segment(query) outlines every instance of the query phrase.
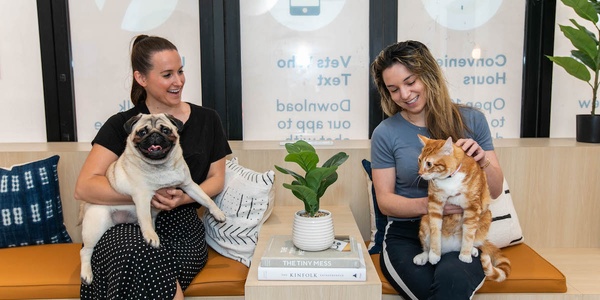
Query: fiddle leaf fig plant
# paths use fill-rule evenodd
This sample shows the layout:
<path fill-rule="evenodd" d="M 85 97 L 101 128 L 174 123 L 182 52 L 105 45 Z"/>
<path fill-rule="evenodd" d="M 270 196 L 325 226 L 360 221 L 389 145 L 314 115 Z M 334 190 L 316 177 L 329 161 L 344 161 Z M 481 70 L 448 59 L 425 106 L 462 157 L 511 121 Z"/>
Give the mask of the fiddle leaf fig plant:
<path fill-rule="evenodd" d="M 289 184 L 284 182 L 283 187 L 291 190 L 294 196 L 303 201 L 306 212 L 313 218 L 319 210 L 320 199 L 324 194 L 328 187 L 338 180 L 338 176 L 337 171 L 338 167 L 346 161 L 349 156 L 344 152 L 339 152 L 331 157 L 320 167 L 316 166 L 319 162 L 319 157 L 314 147 L 304 140 L 299 140 L 293 143 L 286 143 L 285 147 L 288 153 L 284 160 L 288 162 L 296 163 L 304 171 L 304 175 L 299 174 L 291 170 L 274 165 L 280 173 L 291 175 L 295 179 Z"/>
<path fill-rule="evenodd" d="M 591 115 L 595 115 L 597 93 L 599 85 L 600 57 L 600 29 L 597 24 L 599 19 L 600 5 L 597 0 L 561 0 L 563 4 L 573 9 L 579 17 L 592 23 L 595 32 L 591 32 L 585 27 L 581 25 L 574 19 L 569 19 L 573 26 L 559 25 L 560 29 L 566 38 L 568 38 L 575 49 L 571 51 L 571 56 L 567 57 L 553 56 L 547 56 L 551 61 L 565 69 L 565 71 L 576 78 L 586 82 L 590 87 L 592 91 L 592 104 Z"/>

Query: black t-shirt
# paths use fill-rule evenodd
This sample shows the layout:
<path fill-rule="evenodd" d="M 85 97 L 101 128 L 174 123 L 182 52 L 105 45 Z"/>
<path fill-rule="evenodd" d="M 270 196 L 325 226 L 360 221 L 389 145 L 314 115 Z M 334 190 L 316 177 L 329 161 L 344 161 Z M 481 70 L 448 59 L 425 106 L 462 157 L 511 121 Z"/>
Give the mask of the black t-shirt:
<path fill-rule="evenodd" d="M 206 179 L 210 166 L 210 164 L 232 153 L 218 115 L 214 110 L 196 105 L 188 102 L 191 108 L 190 116 L 179 133 L 180 137 L 180 142 L 183 152 L 184 159 L 189 167 L 193 181 L 197 183 L 201 183 Z M 124 128 L 126 121 L 140 113 L 149 114 L 150 112 L 143 101 L 136 106 L 127 111 L 118 113 L 110 117 L 100 129 L 92 143 L 102 145 L 119 156 L 123 153 L 126 145 L 127 134 Z"/>

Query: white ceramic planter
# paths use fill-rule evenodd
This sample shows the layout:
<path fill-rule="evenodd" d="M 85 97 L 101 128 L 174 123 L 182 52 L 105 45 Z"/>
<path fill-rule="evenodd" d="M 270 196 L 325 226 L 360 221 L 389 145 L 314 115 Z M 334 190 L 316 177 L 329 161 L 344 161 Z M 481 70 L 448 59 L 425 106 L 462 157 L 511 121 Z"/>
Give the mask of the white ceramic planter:
<path fill-rule="evenodd" d="M 293 242 L 296 247 L 305 251 L 322 251 L 332 246 L 334 239 L 334 231 L 332 213 L 326 210 L 320 210 L 318 211 L 327 213 L 327 216 L 313 217 L 305 217 L 301 215 L 306 212 L 303 210 L 295 212 L 292 233 L 292 238 Z"/>

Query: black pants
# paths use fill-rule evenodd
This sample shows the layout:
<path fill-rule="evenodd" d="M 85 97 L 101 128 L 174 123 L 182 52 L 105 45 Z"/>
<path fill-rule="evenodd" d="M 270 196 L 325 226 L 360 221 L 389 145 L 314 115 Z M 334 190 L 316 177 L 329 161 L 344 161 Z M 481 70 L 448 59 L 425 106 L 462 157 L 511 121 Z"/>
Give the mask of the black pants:
<path fill-rule="evenodd" d="M 81 284 L 80 293 L 81 300 L 116 300 L 120 299 L 133 300 L 153 299 L 151 300 L 173 299 L 176 292 L 176 281 L 184 291 L 201 269 L 205 266 L 208 255 L 204 227 L 194 207 L 190 205 L 178 207 L 170 211 L 163 211 L 156 218 L 156 231 L 160 238 L 160 248 L 152 248 L 143 238 L 139 224 L 119 224 L 113 227 L 106 232 L 95 247 L 91 262 L 94 277 L 91 285 Z"/>
<path fill-rule="evenodd" d="M 459 252 L 450 252 L 442 255 L 441 260 L 435 265 L 427 263 L 423 266 L 419 266 L 413 263 L 413 257 L 422 252 L 422 248 L 418 235 L 420 221 L 394 221 L 387 224 L 380 264 L 384 275 L 400 295 L 406 299 L 436 299 L 451 300 L 471 299 L 476 290 L 480 288 L 485 279 L 480 259 L 474 257 L 472 263 L 465 263 L 458 259 Z"/>

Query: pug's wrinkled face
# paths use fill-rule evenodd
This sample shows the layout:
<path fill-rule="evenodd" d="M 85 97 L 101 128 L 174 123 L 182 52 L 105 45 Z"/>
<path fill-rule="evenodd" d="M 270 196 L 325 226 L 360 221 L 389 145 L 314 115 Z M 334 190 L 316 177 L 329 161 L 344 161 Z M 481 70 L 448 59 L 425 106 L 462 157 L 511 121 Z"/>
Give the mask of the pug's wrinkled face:
<path fill-rule="evenodd" d="M 169 115 L 163 114 L 157 114 L 153 115 L 147 114 L 141 114 L 132 118 L 125 124 L 125 128 L 130 133 L 129 138 L 139 153 L 144 157 L 151 160 L 162 160 L 168 155 L 178 141 L 179 138 L 178 131 L 182 122 Z"/>

